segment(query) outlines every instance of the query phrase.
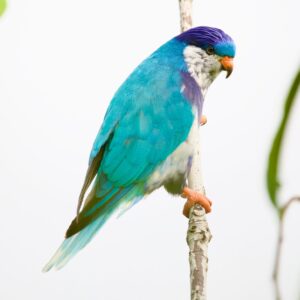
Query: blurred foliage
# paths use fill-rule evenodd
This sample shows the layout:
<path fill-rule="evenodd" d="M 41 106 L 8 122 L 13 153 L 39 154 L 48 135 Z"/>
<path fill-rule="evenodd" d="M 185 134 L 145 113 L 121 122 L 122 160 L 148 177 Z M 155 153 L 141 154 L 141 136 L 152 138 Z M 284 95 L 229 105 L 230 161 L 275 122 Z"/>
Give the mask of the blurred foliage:
<path fill-rule="evenodd" d="M 277 194 L 280 187 L 279 176 L 279 166 L 282 149 L 282 146 L 287 125 L 291 114 L 292 108 L 294 104 L 296 99 L 297 93 L 300 83 L 300 70 L 299 68 L 292 83 L 287 96 L 285 102 L 283 114 L 277 131 L 273 141 L 269 156 L 267 170 L 267 187 L 271 202 L 277 210 L 279 214 L 281 213 L 280 204 L 279 206 Z"/>
<path fill-rule="evenodd" d="M 0 16 L 2 16 L 5 10 L 7 5 L 6 0 L 0 0 Z"/>
<path fill-rule="evenodd" d="M 284 218 L 288 209 L 293 202 L 300 201 L 300 196 L 291 198 L 283 204 L 280 204 L 278 200 L 278 191 L 280 187 L 279 176 L 279 171 L 282 149 L 288 122 L 289 122 L 293 106 L 295 103 L 297 97 L 297 93 L 300 85 L 300 69 L 299 67 L 292 82 L 285 101 L 282 117 L 280 122 L 271 147 L 268 160 L 267 171 L 267 188 L 271 202 L 278 214 L 278 233 L 274 264 L 273 274 L 274 292 L 276 300 L 282 300 L 279 278 L 282 251 L 282 247 L 284 239 Z"/>

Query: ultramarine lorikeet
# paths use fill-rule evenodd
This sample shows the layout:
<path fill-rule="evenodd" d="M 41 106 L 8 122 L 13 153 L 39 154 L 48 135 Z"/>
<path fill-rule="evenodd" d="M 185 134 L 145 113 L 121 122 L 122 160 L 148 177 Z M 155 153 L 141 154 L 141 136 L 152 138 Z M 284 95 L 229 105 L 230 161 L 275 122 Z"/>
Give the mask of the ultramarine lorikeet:
<path fill-rule="evenodd" d="M 88 169 L 79 199 L 77 216 L 73 220 L 66 233 L 63 243 L 45 267 L 43 271 L 48 271 L 53 267 L 60 269 L 80 250 L 85 247 L 111 215 L 119 208 L 128 209 L 148 194 L 163 185 L 168 192 L 174 194 L 185 194 L 187 198 L 196 199 L 207 211 L 210 211 L 210 202 L 206 197 L 187 188 L 187 176 L 193 162 L 194 146 L 191 133 L 200 125 L 204 97 L 209 86 L 222 70 L 227 71 L 227 77 L 231 74 L 233 67 L 233 58 L 235 54 L 235 45 L 231 37 L 219 29 L 208 27 L 195 27 L 175 37 L 163 45 L 138 66 L 116 92 L 105 115 L 103 123 L 96 137 L 90 156 Z M 87 190 L 92 183 L 91 191 L 86 195 Z"/>

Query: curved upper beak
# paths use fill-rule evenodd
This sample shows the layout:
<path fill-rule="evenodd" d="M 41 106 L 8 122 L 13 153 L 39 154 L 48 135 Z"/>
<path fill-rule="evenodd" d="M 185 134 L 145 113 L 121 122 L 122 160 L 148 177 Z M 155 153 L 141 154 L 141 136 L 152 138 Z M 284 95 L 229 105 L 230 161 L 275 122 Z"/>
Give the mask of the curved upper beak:
<path fill-rule="evenodd" d="M 231 74 L 233 70 L 233 58 L 228 56 L 225 56 L 220 59 L 220 62 L 222 66 L 222 70 L 223 70 L 227 71 L 227 75 L 226 78 L 228 78 Z"/>

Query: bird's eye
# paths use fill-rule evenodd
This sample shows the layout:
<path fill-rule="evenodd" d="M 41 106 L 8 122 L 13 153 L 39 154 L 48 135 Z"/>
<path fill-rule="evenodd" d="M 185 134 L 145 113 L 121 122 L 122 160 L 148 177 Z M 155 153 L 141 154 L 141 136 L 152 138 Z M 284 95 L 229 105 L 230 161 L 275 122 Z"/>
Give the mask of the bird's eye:
<path fill-rule="evenodd" d="M 215 52 L 212 46 L 208 46 L 206 50 L 207 54 L 209 55 L 213 55 Z"/>

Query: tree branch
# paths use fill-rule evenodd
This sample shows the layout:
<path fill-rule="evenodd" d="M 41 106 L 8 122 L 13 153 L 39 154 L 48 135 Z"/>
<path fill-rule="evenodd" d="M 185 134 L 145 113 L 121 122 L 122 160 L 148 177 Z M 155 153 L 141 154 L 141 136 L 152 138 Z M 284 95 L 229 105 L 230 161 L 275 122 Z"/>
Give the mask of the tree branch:
<path fill-rule="evenodd" d="M 179 0 L 180 16 L 180 22 L 181 32 L 183 32 L 191 28 L 192 26 L 192 4 L 193 0 Z"/>
<path fill-rule="evenodd" d="M 205 217 L 205 211 L 200 205 L 196 205 L 190 209 L 190 217 L 188 230 L 187 235 L 187 242 L 189 246 L 190 250 L 189 254 L 190 272 L 191 294 L 191 300 L 206 300 L 206 285 L 207 281 L 208 259 L 208 244 L 212 237 Z"/>
<path fill-rule="evenodd" d="M 189 216 L 189 225 L 187 233 L 187 241 L 189 248 L 190 275 L 191 291 L 191 300 L 206 300 L 206 287 L 208 263 L 208 255 L 207 257 L 208 244 L 212 237 L 207 222 L 204 208 L 198 204 L 196 204 L 190 209 Z M 205 194 L 205 191 L 203 183 L 201 167 L 200 144 L 200 125 L 194 134 L 193 139 L 195 142 L 194 147 L 195 147 L 192 165 L 188 179 L 188 185 L 193 190 Z M 180 19 L 181 31 L 185 31 L 192 27 L 192 0 L 179 0 L 180 14 Z"/>

